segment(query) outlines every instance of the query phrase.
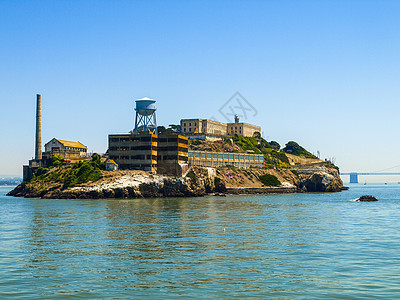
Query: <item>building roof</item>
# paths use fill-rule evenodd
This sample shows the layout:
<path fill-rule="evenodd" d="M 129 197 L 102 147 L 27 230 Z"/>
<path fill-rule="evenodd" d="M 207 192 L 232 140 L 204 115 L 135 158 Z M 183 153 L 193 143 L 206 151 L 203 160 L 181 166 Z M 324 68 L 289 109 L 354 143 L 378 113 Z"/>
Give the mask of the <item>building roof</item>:
<path fill-rule="evenodd" d="M 69 141 L 65 140 L 57 139 L 55 139 L 66 147 L 70 147 L 77 148 L 87 149 L 88 148 L 79 142 Z"/>
<path fill-rule="evenodd" d="M 110 159 L 109 159 L 105 162 L 107 163 L 111 163 L 115 165 L 117 165 L 117 164 L 114 160 Z"/>

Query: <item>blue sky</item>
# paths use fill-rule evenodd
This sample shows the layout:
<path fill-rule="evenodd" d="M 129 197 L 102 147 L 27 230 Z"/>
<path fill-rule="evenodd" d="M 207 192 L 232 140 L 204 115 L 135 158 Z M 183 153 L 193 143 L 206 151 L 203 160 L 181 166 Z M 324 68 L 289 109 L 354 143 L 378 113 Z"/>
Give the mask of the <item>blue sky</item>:
<path fill-rule="evenodd" d="M 399 113 L 400 83 L 400 2 L 396 1 L 4 1 L 0 3 L 0 79 L 1 119 L 0 174 L 22 174 L 22 165 L 34 156 L 35 94 L 42 93 L 43 141 L 47 142 L 54 137 L 82 141 L 91 151 L 106 152 L 108 133 L 126 133 L 134 127 L 134 100 L 146 96 L 157 100 L 157 116 L 159 125 L 177 124 L 181 118 L 214 118 L 224 121 L 218 110 L 238 90 L 259 113 L 242 121 L 260 125 L 265 138 L 278 141 L 282 145 L 291 140 L 295 140 L 312 152 L 320 151 L 322 159 L 334 157 L 342 171 L 375 171 L 400 164 L 398 130 L 400 123 Z"/>

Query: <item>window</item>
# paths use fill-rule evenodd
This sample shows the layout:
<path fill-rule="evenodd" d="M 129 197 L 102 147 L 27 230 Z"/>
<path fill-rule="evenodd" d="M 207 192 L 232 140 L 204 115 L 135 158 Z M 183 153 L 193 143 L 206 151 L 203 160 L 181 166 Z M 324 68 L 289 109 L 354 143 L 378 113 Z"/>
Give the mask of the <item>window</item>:
<path fill-rule="evenodd" d="M 184 132 L 186 132 L 186 128 L 184 128 Z"/>
<path fill-rule="evenodd" d="M 194 154 L 193 156 L 193 152 L 189 152 L 188 155 L 189 158 L 193 158 Z"/>
<path fill-rule="evenodd" d="M 189 126 L 191 126 L 191 122 L 189 122 Z"/>
<path fill-rule="evenodd" d="M 189 132 L 191 132 L 191 128 L 189 128 Z"/>
<path fill-rule="evenodd" d="M 207 153 L 207 159 L 211 159 L 212 158 L 212 154 L 211 153 Z"/>
<path fill-rule="evenodd" d="M 214 153 L 213 155 L 213 159 L 217 159 L 218 158 L 218 154 Z"/>
<path fill-rule="evenodd" d="M 206 158 L 206 153 L 201 153 L 201 158 Z"/>
<path fill-rule="evenodd" d="M 224 154 L 224 159 L 227 160 L 228 160 L 228 156 L 230 156 L 228 154 Z"/>

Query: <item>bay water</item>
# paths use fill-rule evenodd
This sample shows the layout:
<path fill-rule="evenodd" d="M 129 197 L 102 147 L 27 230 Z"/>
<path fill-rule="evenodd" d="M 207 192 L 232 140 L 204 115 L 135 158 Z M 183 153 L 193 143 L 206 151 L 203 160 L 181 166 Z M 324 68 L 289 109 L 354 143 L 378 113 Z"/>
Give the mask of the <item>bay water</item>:
<path fill-rule="evenodd" d="M 212 196 L 196 198 L 68 200 L 26 199 L 5 196 L 11 187 L 0 187 L 0 298 L 53 299 L 167 299 L 178 298 L 261 299 L 266 298 L 289 299 L 392 299 L 400 298 L 400 185 L 382 185 L 349 185 L 350 189 L 341 193 L 315 194 Z M 368 193 L 377 197 L 379 202 L 365 203 L 350 201 Z"/>

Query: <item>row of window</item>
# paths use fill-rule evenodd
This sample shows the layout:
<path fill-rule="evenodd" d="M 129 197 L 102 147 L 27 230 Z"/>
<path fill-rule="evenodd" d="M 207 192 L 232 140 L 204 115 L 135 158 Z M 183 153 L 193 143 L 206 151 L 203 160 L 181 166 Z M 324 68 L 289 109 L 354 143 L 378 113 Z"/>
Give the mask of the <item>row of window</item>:
<path fill-rule="evenodd" d="M 157 155 L 159 156 L 151 155 L 138 155 L 126 156 L 110 155 L 110 159 L 117 160 L 130 160 L 128 159 L 135 160 L 151 160 L 149 159 L 156 160 L 173 160 L 186 161 L 187 163 L 188 158 L 187 156 L 183 156 L 179 155 L 180 156 L 174 155 Z"/>
<path fill-rule="evenodd" d="M 157 160 L 157 156 L 153 155 L 131 155 L 133 156 L 124 155 L 118 156 L 120 155 L 110 155 L 110 157 L 108 158 L 115 160 L 130 160 L 128 159 L 135 160 L 148 160 L 152 159 L 153 160 Z"/>
<path fill-rule="evenodd" d="M 221 160 L 215 161 L 206 161 L 198 160 L 197 160 L 190 161 L 191 166 L 192 165 L 207 167 L 216 167 L 229 165 L 233 165 L 236 167 L 244 168 L 257 167 L 263 167 L 263 163 L 261 162 L 239 162 L 219 161 Z"/>
<path fill-rule="evenodd" d="M 149 150 L 156 151 L 171 151 L 188 152 L 188 148 L 182 147 L 173 146 L 161 147 L 156 147 L 148 145 L 143 145 L 145 146 L 137 146 L 127 147 L 128 146 L 114 147 L 116 146 L 109 147 L 110 152 L 111 151 L 139 151 L 137 150 L 144 151 L 151 151 Z"/>
<path fill-rule="evenodd" d="M 158 139 L 154 137 L 152 138 L 149 136 L 146 136 L 142 137 L 122 137 L 124 138 L 111 137 L 110 136 L 109 141 L 113 143 L 118 142 L 148 142 L 153 141 L 151 142 L 156 142 L 158 141 L 159 143 L 170 142 L 176 143 L 176 142 L 184 144 L 188 144 L 188 140 L 180 138 L 175 137 L 169 138 L 158 138 Z"/>
<path fill-rule="evenodd" d="M 190 122 L 188 122 L 188 126 L 192 126 L 192 123 Z M 184 121 L 183 126 L 183 127 L 187 127 L 185 126 L 187 125 Z M 197 125 L 197 124 L 195 121 L 194 124 L 195 128 Z"/>
<path fill-rule="evenodd" d="M 157 139 L 150 136 L 135 136 L 131 137 L 120 137 L 122 138 L 116 137 L 110 137 L 109 140 L 111 142 L 128 142 L 132 141 L 137 142 L 144 142 L 157 141 Z"/>
<path fill-rule="evenodd" d="M 231 161 L 236 160 L 257 161 L 263 161 L 264 159 L 262 155 L 237 154 L 210 153 L 202 152 L 189 152 L 188 155 L 189 158 L 197 158 L 215 160 L 229 160 Z"/>

